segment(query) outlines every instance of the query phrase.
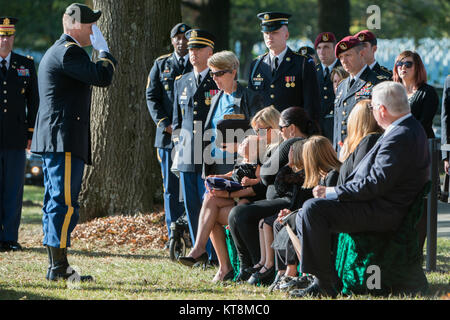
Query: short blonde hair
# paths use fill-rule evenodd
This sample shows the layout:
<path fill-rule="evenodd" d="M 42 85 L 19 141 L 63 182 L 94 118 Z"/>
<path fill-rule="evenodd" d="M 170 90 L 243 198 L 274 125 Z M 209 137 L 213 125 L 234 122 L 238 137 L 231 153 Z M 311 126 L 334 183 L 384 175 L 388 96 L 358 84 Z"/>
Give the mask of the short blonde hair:
<path fill-rule="evenodd" d="M 341 164 L 337 157 L 337 155 L 331 143 L 328 138 L 321 136 L 312 136 L 307 140 L 303 146 L 303 150 L 302 154 L 305 171 L 305 180 L 303 186 L 305 188 L 312 188 L 318 185 L 322 177 L 325 177 L 328 172 L 333 169 L 339 171 Z"/>
<path fill-rule="evenodd" d="M 237 57 L 233 52 L 229 51 L 221 51 L 214 54 L 208 59 L 207 63 L 209 67 L 213 67 L 218 69 L 221 70 L 238 70 L 239 66 L 239 61 Z"/>
<path fill-rule="evenodd" d="M 380 133 L 383 131 L 374 118 L 373 113 L 369 108 L 371 101 L 367 99 L 358 102 L 352 110 L 349 116 L 347 130 L 348 134 L 345 140 L 342 148 L 340 154 L 340 160 L 343 161 L 348 158 L 349 155 L 354 152 L 354 151 L 363 138 L 369 134 L 374 133 Z"/>
<path fill-rule="evenodd" d="M 254 130 L 258 123 L 259 124 L 260 124 L 267 128 L 275 129 L 279 129 L 279 125 L 280 113 L 275 107 L 271 106 L 264 108 L 256 113 L 253 117 L 251 121 L 251 125 Z"/>

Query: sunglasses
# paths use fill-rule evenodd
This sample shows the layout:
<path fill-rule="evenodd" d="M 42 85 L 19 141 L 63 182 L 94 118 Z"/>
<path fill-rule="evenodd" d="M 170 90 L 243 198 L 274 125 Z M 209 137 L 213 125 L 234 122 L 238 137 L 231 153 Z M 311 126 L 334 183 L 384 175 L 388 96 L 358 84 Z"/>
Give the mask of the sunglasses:
<path fill-rule="evenodd" d="M 210 71 L 210 76 L 212 77 L 217 76 L 215 77 L 220 77 L 224 75 L 226 73 L 232 73 L 232 70 L 222 70 L 214 72 Z"/>
<path fill-rule="evenodd" d="M 285 126 L 279 125 L 279 130 L 281 131 L 285 128 L 290 126 L 288 125 L 283 125 Z"/>
<path fill-rule="evenodd" d="M 411 68 L 413 66 L 413 62 L 411 61 L 406 61 L 404 62 L 400 61 L 396 63 L 396 67 L 400 67 L 399 68 L 403 66 L 403 65 L 407 67 L 405 68 Z"/>
<path fill-rule="evenodd" d="M 368 104 L 368 106 L 367 106 L 369 110 L 373 111 L 375 108 L 379 106 L 379 105 Z"/>

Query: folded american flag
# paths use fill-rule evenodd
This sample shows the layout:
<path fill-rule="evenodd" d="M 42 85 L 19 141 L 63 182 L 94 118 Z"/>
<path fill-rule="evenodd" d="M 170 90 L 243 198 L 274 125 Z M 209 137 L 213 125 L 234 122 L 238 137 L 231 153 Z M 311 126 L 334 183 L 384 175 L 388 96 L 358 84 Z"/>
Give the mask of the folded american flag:
<path fill-rule="evenodd" d="M 216 177 L 208 177 L 207 179 L 206 177 L 206 182 L 209 188 L 211 189 L 218 190 L 222 190 L 232 192 L 243 189 L 244 187 L 240 184 L 237 182 L 230 180 L 222 178 Z"/>

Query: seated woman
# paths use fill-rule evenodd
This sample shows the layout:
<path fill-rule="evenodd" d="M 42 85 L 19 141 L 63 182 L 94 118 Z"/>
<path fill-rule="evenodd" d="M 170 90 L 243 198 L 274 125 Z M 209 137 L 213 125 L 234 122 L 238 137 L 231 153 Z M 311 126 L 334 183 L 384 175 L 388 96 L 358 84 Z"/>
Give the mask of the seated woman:
<path fill-rule="evenodd" d="M 306 139 L 295 142 L 291 147 L 289 153 L 289 161 L 287 165 L 280 169 L 275 179 L 274 185 L 279 198 L 286 197 L 292 198 L 292 197 L 298 186 L 303 184 L 305 176 L 303 168 L 302 153 L 303 144 L 305 143 Z M 260 251 L 260 261 L 252 268 L 256 270 L 263 270 L 262 272 L 258 271 L 253 274 L 247 282 L 251 284 L 265 283 L 272 280 L 272 275 L 264 271 L 273 269 L 274 265 L 274 250 L 272 249 L 273 235 L 273 231 L 272 227 L 275 219 L 277 218 L 277 214 L 260 220 L 259 225 Z M 308 198 L 312 197 L 312 191 L 308 190 L 310 195 Z M 262 275 L 268 275 L 265 277 Z"/>
<path fill-rule="evenodd" d="M 303 146 L 302 158 L 305 174 L 305 180 L 302 186 L 298 187 L 289 209 L 281 210 L 273 226 L 274 234 L 274 238 L 277 239 L 279 232 L 283 229 L 285 224 L 281 223 L 281 219 L 286 216 L 294 210 L 301 208 L 304 202 L 308 199 L 313 197 L 312 190 L 316 185 L 331 186 L 335 186 L 338 179 L 341 164 L 329 140 L 322 136 L 313 136 L 307 140 Z M 276 250 L 277 264 L 278 273 L 276 278 L 270 289 L 273 290 L 288 290 L 296 287 L 300 285 L 306 285 L 313 279 L 305 275 L 302 277 L 297 277 L 298 257 L 290 240 L 286 243 L 286 249 Z M 295 219 L 296 215 L 293 214 L 287 218 L 287 223 L 295 233 Z"/>
<path fill-rule="evenodd" d="M 288 163 L 288 156 L 291 145 L 295 142 L 306 138 L 317 131 L 316 125 L 309 118 L 303 108 L 297 107 L 291 107 L 284 110 L 281 114 L 279 125 L 283 138 L 285 139 L 273 153 L 271 157 L 262 165 L 260 173 L 261 177 L 261 186 L 266 189 L 266 199 L 257 201 L 250 203 L 236 206 L 231 209 L 228 220 L 230 231 L 238 253 L 240 265 L 240 271 L 236 281 L 247 281 L 254 272 L 258 271 L 251 267 L 256 265 L 260 259 L 260 250 L 259 241 L 258 224 L 261 219 L 272 215 L 280 210 L 289 206 L 291 201 L 290 197 L 286 195 L 279 197 L 274 184 L 275 179 L 279 170 Z M 261 277 L 270 277 L 274 272 L 273 268 L 269 269 L 265 269 L 261 270 Z"/>
<path fill-rule="evenodd" d="M 248 188 L 234 192 L 230 195 L 227 191 L 212 190 L 205 195 L 200 213 L 198 228 L 197 240 L 194 247 L 191 251 L 188 256 L 179 258 L 180 263 L 188 266 L 192 266 L 198 262 L 206 263 L 208 257 L 205 248 L 208 238 L 210 237 L 218 257 L 219 265 L 219 269 L 213 280 L 214 282 L 222 280 L 231 280 L 235 277 L 228 254 L 223 226 L 228 225 L 228 216 L 231 209 L 235 206 L 235 202 L 234 198 L 253 197 L 263 193 L 259 190 L 265 191 L 259 183 Z M 280 140 L 278 129 L 280 113 L 273 107 L 268 107 L 259 111 L 253 118 L 251 122 L 252 127 L 257 133 L 259 140 L 266 145 L 267 155 L 262 160 L 268 157 Z"/>

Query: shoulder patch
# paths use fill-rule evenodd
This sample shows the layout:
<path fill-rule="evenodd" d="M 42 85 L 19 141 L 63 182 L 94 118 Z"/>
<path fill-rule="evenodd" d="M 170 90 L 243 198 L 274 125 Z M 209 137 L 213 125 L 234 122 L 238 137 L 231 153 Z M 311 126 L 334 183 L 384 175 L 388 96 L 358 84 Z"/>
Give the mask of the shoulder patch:
<path fill-rule="evenodd" d="M 67 42 L 65 45 L 66 49 L 67 47 L 71 47 L 75 45 L 76 46 L 81 47 L 80 45 L 75 42 Z"/>
<path fill-rule="evenodd" d="M 30 60 L 34 60 L 34 57 L 33 57 L 29 55 L 25 56 Z"/>
<path fill-rule="evenodd" d="M 377 79 L 382 80 L 389 80 L 389 78 L 385 76 L 381 75 L 377 75 Z"/>
<path fill-rule="evenodd" d="M 381 66 L 381 69 L 386 72 L 390 74 L 392 74 L 392 71 L 383 66 Z"/>
<path fill-rule="evenodd" d="M 156 60 L 160 60 L 168 57 L 172 54 L 170 53 L 166 54 L 165 54 L 157 58 Z"/>
<path fill-rule="evenodd" d="M 178 76 L 174 79 L 177 80 L 178 80 L 182 78 L 183 74 L 182 74 Z"/>
<path fill-rule="evenodd" d="M 265 52 L 264 54 L 258 56 L 256 59 L 260 59 L 266 56 L 269 52 Z"/>

